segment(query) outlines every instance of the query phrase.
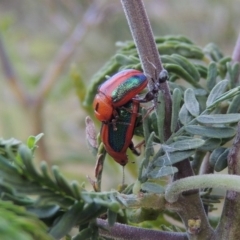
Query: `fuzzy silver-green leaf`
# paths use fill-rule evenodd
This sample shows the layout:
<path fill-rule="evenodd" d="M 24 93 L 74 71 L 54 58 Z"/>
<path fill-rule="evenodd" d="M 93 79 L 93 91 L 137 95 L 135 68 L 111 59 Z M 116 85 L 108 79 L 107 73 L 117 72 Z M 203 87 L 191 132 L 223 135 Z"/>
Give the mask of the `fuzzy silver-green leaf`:
<path fill-rule="evenodd" d="M 240 114 L 236 114 L 238 113 L 234 114 L 221 114 L 205 115 L 201 115 L 197 117 L 197 121 L 200 123 L 205 124 L 227 124 L 234 123 L 240 121 Z"/>
<path fill-rule="evenodd" d="M 213 104 L 214 101 L 225 92 L 229 83 L 230 82 L 226 79 L 221 81 L 216 85 L 215 86 L 210 93 L 207 100 L 206 105 L 208 107 Z"/>
<path fill-rule="evenodd" d="M 207 137 L 212 138 L 227 138 L 232 137 L 234 136 L 236 132 L 234 128 L 228 127 L 223 128 L 219 127 L 211 127 L 192 125 L 188 125 L 190 126 L 186 126 L 185 129 L 188 133 L 190 133 L 194 135 L 198 135 Z"/>
<path fill-rule="evenodd" d="M 148 178 L 153 179 L 155 179 L 170 175 L 172 175 L 177 172 L 178 172 L 178 169 L 176 167 L 170 166 L 162 166 L 164 167 L 156 168 L 152 171 L 149 173 L 148 174 Z"/>
<path fill-rule="evenodd" d="M 195 116 L 195 117 L 199 115 L 200 111 L 199 103 L 198 102 L 194 93 L 193 89 L 187 89 L 184 93 L 184 102 L 187 109 L 190 113 L 191 115 Z"/>

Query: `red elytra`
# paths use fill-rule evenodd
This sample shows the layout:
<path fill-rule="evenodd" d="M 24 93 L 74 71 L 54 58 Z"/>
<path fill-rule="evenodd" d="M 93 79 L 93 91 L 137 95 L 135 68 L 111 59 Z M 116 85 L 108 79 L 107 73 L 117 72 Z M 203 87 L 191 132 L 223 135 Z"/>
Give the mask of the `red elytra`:
<path fill-rule="evenodd" d="M 117 122 L 117 130 L 114 130 L 113 124 L 102 124 L 101 133 L 101 139 L 108 154 L 118 163 L 124 167 L 128 162 L 128 157 L 126 153 L 128 148 L 130 148 L 134 154 L 139 155 L 139 154 L 134 147 L 132 140 L 133 135 L 136 124 L 136 120 L 138 116 L 139 106 L 139 102 L 133 100 L 124 105 L 124 110 L 120 111 L 119 118 Z"/>
<path fill-rule="evenodd" d="M 96 95 L 93 103 L 95 115 L 97 119 L 105 123 L 107 123 L 118 116 L 117 108 L 122 106 L 132 99 L 144 89 L 147 85 L 148 81 L 146 76 L 140 71 L 132 69 L 128 69 L 119 72 L 111 77 L 100 86 Z"/>

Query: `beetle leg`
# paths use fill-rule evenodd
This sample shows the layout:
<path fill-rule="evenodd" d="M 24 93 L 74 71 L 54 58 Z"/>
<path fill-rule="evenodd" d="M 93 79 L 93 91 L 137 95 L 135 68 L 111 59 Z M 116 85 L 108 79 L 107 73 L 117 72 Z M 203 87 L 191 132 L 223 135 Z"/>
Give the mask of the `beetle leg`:
<path fill-rule="evenodd" d="M 141 103 L 145 103 L 151 101 L 155 98 L 156 98 L 157 94 L 159 90 L 158 86 L 154 86 L 154 88 L 148 92 L 147 91 L 146 95 L 142 98 L 137 97 L 133 98 L 133 100 L 138 102 Z"/>
<path fill-rule="evenodd" d="M 119 115 L 116 109 L 115 111 L 114 109 L 113 114 L 113 118 L 111 122 L 113 125 L 113 130 L 116 131 L 117 131 L 116 123 L 119 117 Z"/>
<path fill-rule="evenodd" d="M 129 112 L 129 113 L 133 113 L 137 115 L 137 117 L 141 115 L 140 113 L 137 113 L 132 110 L 132 109 L 124 107 L 125 106 L 121 106 L 120 108 L 119 106 L 119 109 L 123 109 Z M 134 103 L 134 101 L 138 103 L 140 102 L 134 98 L 132 99 Z"/>
<path fill-rule="evenodd" d="M 133 153 L 134 154 L 138 156 L 140 155 L 140 151 L 139 153 L 134 146 L 133 142 L 131 141 L 130 145 L 129 146 L 129 147 Z"/>
<path fill-rule="evenodd" d="M 146 145 L 145 144 L 145 140 L 143 140 L 135 146 L 136 147 L 134 148 L 139 150 L 140 153 L 141 151 L 142 146 Z"/>
<path fill-rule="evenodd" d="M 154 106 L 152 106 L 148 108 L 146 113 L 142 118 L 143 121 L 154 109 Z"/>

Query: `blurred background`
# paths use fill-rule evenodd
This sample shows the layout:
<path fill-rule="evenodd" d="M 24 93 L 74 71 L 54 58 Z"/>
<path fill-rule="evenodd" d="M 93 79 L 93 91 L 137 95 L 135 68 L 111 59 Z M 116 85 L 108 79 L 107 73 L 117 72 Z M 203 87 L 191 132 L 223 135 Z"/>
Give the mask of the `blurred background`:
<path fill-rule="evenodd" d="M 91 78 L 116 51 L 115 42 L 120 41 L 131 40 L 131 35 L 119 0 L 110 1 L 68 0 L 44 0 L 40 1 L 24 0 L 0 0 L 0 53 L 1 57 L 0 82 L 0 137 L 7 139 L 13 137 L 26 143 L 27 137 L 44 131 L 44 141 L 39 143 L 38 153 L 36 160 L 47 160 L 51 165 L 57 164 L 65 175 L 70 180 L 74 179 L 86 181 L 86 174 L 94 179 L 94 170 L 95 158 L 87 149 L 85 137 L 85 118 L 88 114 L 83 109 L 76 94 L 71 76 L 73 66 L 88 87 Z M 212 41 L 217 44 L 225 55 L 231 55 L 239 32 L 239 20 L 240 5 L 238 0 L 178 0 L 144 0 L 146 9 L 151 22 L 154 34 L 160 36 L 174 34 L 185 35 L 202 48 Z M 109 158 L 103 178 L 105 189 L 112 187 L 121 182 L 122 177 L 121 173 L 122 168 Z M 136 175 L 137 169 L 134 164 L 128 164 L 125 171 L 127 175 L 127 182 Z M 100 130 L 100 124 L 96 122 L 96 128 Z"/>

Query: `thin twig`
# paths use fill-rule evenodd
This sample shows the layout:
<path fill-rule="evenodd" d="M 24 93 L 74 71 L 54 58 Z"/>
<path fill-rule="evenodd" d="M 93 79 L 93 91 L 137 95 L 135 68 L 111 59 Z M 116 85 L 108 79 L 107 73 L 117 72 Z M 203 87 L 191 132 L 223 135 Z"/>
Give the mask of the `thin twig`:
<path fill-rule="evenodd" d="M 51 90 L 57 80 L 63 71 L 66 65 L 75 52 L 79 44 L 83 39 L 90 27 L 96 26 L 102 21 L 103 17 L 103 12 L 100 8 L 102 7 L 95 1 L 94 2 L 85 13 L 82 20 L 75 28 L 73 32 L 67 40 L 63 44 L 56 55 L 45 74 L 41 80 L 38 89 L 36 100 L 36 104 L 41 104 L 40 102 L 44 100 Z"/>
<path fill-rule="evenodd" d="M 50 65 L 49 69 L 46 72 L 40 82 L 38 89 L 39 89 L 34 100 L 34 104 L 32 107 L 32 116 L 35 127 L 33 131 L 39 133 L 44 131 L 44 124 L 42 118 L 42 111 L 44 104 L 45 99 L 52 89 L 57 80 L 64 70 L 71 57 L 72 57 L 80 43 L 83 39 L 90 27 L 95 26 L 101 22 L 103 18 L 103 14 L 100 9 L 102 5 L 97 4 L 97 1 L 94 1 L 84 15 L 82 21 L 78 23 L 72 34 L 70 36 L 63 44 L 60 48 L 58 52 Z M 39 142 L 39 146 L 41 150 L 41 157 L 47 161 L 48 159 L 47 149 L 47 145 L 44 138 Z"/>
<path fill-rule="evenodd" d="M 156 231 L 157 230 L 139 228 L 122 224 L 118 223 L 114 223 L 116 224 L 108 230 L 110 231 L 102 230 L 101 228 L 99 229 L 100 233 L 100 235 L 113 238 L 116 240 L 140 240 L 138 239 L 145 240 L 154 240 L 158 239 L 167 240 L 186 240 L 188 239 L 187 234 L 178 232 L 174 232 Z M 107 228 L 109 227 L 107 221 L 100 219 L 97 220 L 98 225 L 103 226 L 101 227 Z"/>
<path fill-rule="evenodd" d="M 21 103 L 22 106 L 26 107 L 27 105 L 28 100 L 28 96 L 24 86 L 22 82 L 20 82 L 20 80 L 16 75 L 14 70 L 7 53 L 5 49 L 3 41 L 1 35 L 0 36 L 0 59 L 2 66 L 3 74 L 4 74 L 7 81 L 10 86 L 12 91 L 17 99 L 18 102 Z"/>

